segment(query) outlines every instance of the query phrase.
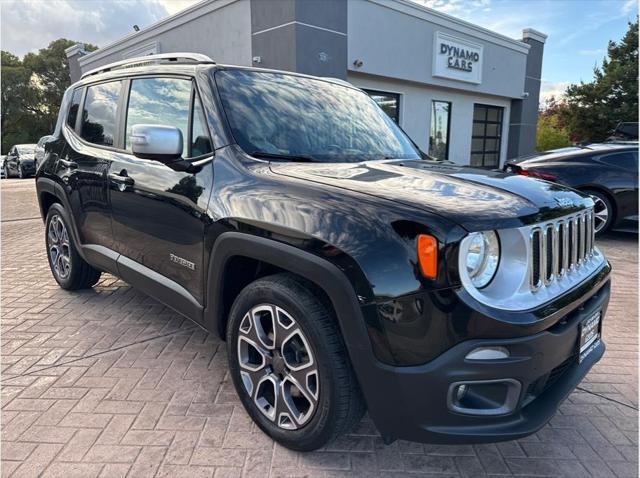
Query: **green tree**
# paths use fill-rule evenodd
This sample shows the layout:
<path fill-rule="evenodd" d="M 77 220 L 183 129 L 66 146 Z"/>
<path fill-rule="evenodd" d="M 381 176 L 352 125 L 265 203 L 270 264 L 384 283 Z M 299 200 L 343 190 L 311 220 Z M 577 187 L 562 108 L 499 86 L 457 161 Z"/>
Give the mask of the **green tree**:
<path fill-rule="evenodd" d="M 570 85 L 566 91 L 566 107 L 561 112 L 562 118 L 571 133 L 572 138 L 581 141 L 601 141 L 607 138 L 618 122 L 625 121 L 637 121 L 638 113 L 638 20 L 629 24 L 628 31 L 619 42 L 609 41 L 608 54 L 601 67 L 594 68 L 594 79 L 590 82 Z"/>
<path fill-rule="evenodd" d="M 40 137 L 53 131 L 64 92 L 70 84 L 69 68 L 64 50 L 77 42 L 65 39 L 59 39 L 50 43 L 48 47 L 41 49 L 36 53 L 29 53 L 21 60 L 16 56 L 6 51 L 1 52 L 0 64 L 1 96 L 2 103 L 1 122 L 2 131 L 1 150 L 4 155 L 13 144 L 37 142 Z M 93 45 L 85 45 L 89 52 L 98 48 Z"/>
<path fill-rule="evenodd" d="M 563 147 L 571 145 L 571 141 L 567 129 L 559 126 L 559 120 L 558 116 L 542 115 L 538 117 L 537 130 L 536 149 L 539 151 L 544 151 Z"/>
<path fill-rule="evenodd" d="M 571 142 L 569 131 L 563 117 L 563 113 L 566 108 L 566 102 L 556 100 L 553 96 L 544 102 L 545 103 L 538 115 L 536 142 L 536 150 L 543 151 L 569 146 Z"/>

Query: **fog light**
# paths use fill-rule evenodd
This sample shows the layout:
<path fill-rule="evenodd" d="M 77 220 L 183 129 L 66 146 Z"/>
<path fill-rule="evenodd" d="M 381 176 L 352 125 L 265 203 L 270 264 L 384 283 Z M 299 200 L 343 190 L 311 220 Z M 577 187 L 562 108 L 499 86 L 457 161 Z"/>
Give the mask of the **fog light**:
<path fill-rule="evenodd" d="M 493 380 L 461 382 L 457 382 L 450 385 L 447 402 L 450 409 L 455 412 L 472 415 L 501 415 L 510 413 L 514 411 L 518 402 L 521 390 L 521 385 L 519 381 L 512 379 L 499 379 Z"/>
<path fill-rule="evenodd" d="M 464 385 L 464 384 L 457 387 L 456 396 L 456 398 L 458 402 L 462 401 L 467 391 L 467 385 Z"/>
<path fill-rule="evenodd" d="M 479 347 L 473 350 L 467 354 L 465 358 L 468 360 L 495 360 L 508 358 L 510 354 L 507 348 L 499 346 L 493 347 Z"/>

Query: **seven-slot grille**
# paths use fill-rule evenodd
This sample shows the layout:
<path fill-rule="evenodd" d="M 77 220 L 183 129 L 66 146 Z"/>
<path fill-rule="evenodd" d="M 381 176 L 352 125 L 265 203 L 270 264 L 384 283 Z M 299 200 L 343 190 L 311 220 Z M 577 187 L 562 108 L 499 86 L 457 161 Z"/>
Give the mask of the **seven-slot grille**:
<path fill-rule="evenodd" d="M 530 283 L 532 290 L 536 291 L 542 287 L 550 284 L 555 280 L 573 272 L 576 268 L 581 266 L 592 255 L 594 246 L 594 215 L 592 209 L 587 209 L 574 215 L 565 217 L 533 228 L 531 232 L 531 266 Z"/>

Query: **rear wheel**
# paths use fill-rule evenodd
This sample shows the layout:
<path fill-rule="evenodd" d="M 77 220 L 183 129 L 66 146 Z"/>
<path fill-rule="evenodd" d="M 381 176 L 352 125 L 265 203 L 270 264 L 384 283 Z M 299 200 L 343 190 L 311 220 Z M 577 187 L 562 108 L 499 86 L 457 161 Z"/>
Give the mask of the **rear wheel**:
<path fill-rule="evenodd" d="M 318 297 L 312 285 L 293 275 L 284 273 L 259 279 L 248 286 L 239 294 L 231 310 L 227 333 L 227 344 L 230 371 L 237 392 L 247 412 L 264 432 L 288 448 L 304 451 L 317 449 L 341 434 L 347 432 L 358 423 L 364 412 L 364 403 L 347 355 L 332 309 Z"/>
<path fill-rule="evenodd" d="M 49 209 L 46 221 L 46 245 L 50 268 L 55 279 L 63 289 L 72 290 L 90 288 L 98 282 L 101 272 L 95 269 L 83 260 L 76 248 L 69 230 L 69 220 L 65 209 L 59 204 L 55 203 Z"/>
<path fill-rule="evenodd" d="M 591 190 L 585 190 L 584 192 L 590 195 L 594 202 L 594 206 L 595 226 L 594 224 L 595 233 L 599 235 L 607 231 L 611 227 L 613 220 L 613 210 L 611 202 L 607 196 L 599 191 Z"/>

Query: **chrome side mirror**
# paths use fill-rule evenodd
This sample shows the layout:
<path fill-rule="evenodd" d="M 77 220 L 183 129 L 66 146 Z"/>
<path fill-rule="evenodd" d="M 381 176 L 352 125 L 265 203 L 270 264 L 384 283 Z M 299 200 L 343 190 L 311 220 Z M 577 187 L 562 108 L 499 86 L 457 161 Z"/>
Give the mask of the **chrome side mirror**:
<path fill-rule="evenodd" d="M 181 131 L 177 128 L 173 126 L 138 124 L 132 126 L 130 138 L 132 149 L 132 153 L 137 157 L 144 159 L 155 160 L 167 164 L 180 160 L 183 152 L 183 140 Z"/>

